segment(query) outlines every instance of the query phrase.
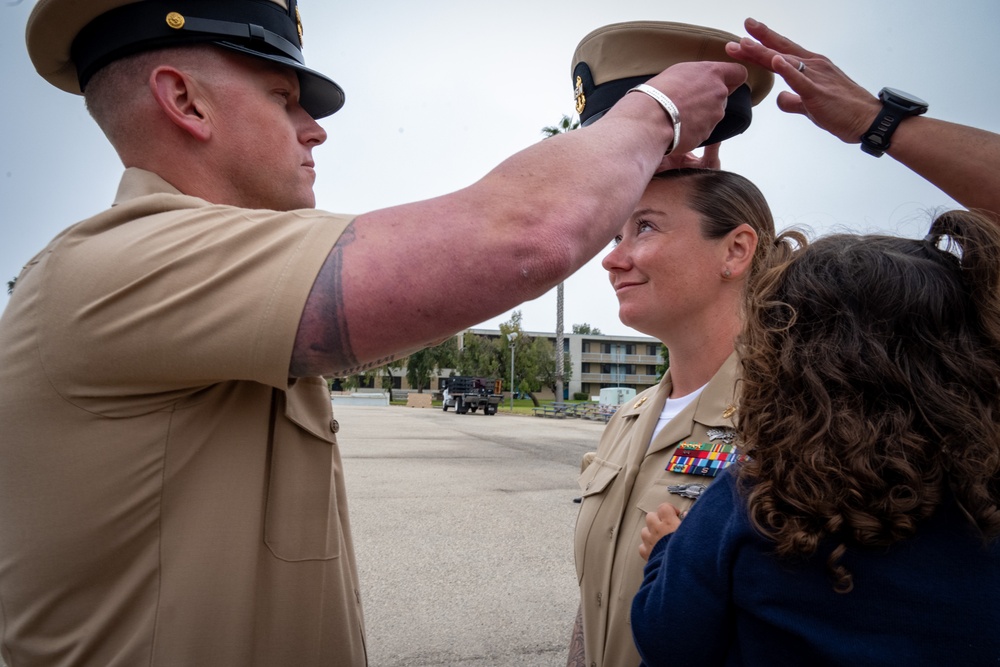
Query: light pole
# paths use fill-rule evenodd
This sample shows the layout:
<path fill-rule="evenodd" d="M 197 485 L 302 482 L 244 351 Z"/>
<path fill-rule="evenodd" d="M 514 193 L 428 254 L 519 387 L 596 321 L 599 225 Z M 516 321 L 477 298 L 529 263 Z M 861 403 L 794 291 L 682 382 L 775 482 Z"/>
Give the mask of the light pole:
<path fill-rule="evenodd" d="M 515 348 L 516 340 L 519 332 L 513 331 L 508 334 L 509 347 L 511 352 L 510 393 L 510 411 L 513 412 L 514 394 L 514 370 Z"/>

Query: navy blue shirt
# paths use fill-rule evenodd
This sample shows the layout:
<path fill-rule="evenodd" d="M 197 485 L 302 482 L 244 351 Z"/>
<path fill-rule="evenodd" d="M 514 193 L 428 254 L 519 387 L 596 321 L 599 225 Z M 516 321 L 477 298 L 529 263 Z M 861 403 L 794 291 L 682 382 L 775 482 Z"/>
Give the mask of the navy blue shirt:
<path fill-rule="evenodd" d="M 986 547 L 954 503 L 945 503 L 932 517 L 921 523 L 915 536 L 885 549 L 850 547 L 842 562 L 853 575 L 854 590 L 846 594 L 835 593 L 825 563 L 827 551 L 808 559 L 779 559 L 772 554 L 773 544 L 753 531 L 729 468 L 703 493 L 677 532 L 657 543 L 645 568 L 645 579 L 633 602 L 631 624 L 638 650 L 647 667 L 729 665 L 848 665 L 854 667 L 913 665 L 1000 665 L 1000 539 Z"/>

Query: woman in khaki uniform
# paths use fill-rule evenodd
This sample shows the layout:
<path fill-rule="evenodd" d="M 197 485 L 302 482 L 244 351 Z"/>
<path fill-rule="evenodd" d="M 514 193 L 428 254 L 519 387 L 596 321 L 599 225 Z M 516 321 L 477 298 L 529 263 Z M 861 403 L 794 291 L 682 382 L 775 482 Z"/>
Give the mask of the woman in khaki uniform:
<path fill-rule="evenodd" d="M 638 551 L 646 513 L 669 501 L 684 512 L 706 485 L 738 454 L 731 445 L 737 409 L 733 401 L 738 362 L 733 351 L 735 337 L 740 329 L 744 287 L 748 276 L 762 266 L 775 244 L 787 242 L 785 235 L 776 241 L 772 216 L 761 192 L 748 180 L 733 173 L 707 169 L 678 169 L 655 176 L 604 262 L 619 301 L 622 322 L 665 343 L 669 353 L 669 369 L 662 381 L 620 408 L 607 426 L 595 456 L 579 478 L 583 498 L 576 529 L 575 550 L 582 603 L 571 645 L 569 664 L 593 667 L 634 667 L 640 660 L 633 644 L 628 615 L 631 601 L 640 584 L 644 563 Z"/>

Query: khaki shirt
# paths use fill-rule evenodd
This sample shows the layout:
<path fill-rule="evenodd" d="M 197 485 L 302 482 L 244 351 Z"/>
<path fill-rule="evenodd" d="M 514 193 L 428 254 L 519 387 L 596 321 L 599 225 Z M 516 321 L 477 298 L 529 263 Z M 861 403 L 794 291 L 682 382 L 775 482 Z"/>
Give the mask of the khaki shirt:
<path fill-rule="evenodd" d="M 131 168 L 124 174 L 115 206 L 64 231 L 22 271 L 0 325 L 0 623 L 3 656 L 8 665 L 365 665 L 362 611 L 330 396 L 323 378 L 287 379 L 298 321 L 316 274 L 350 218 L 312 210 L 277 212 L 215 205 L 181 194 L 153 173 Z"/>
<path fill-rule="evenodd" d="M 638 552 L 646 513 L 656 511 L 660 504 L 669 502 L 683 511 L 695 501 L 669 492 L 667 486 L 694 483 L 709 484 L 714 478 L 666 472 L 667 463 L 680 442 L 709 442 L 709 428 L 731 429 L 735 423 L 734 394 L 739 361 L 734 353 L 727 360 L 698 397 L 667 424 L 653 442 L 651 437 L 671 388 L 669 371 L 659 385 L 646 390 L 617 410 L 604 432 L 596 456 L 579 478 L 583 499 L 577 521 L 575 539 L 576 568 L 580 585 L 586 660 L 588 667 L 634 667 L 641 662 L 633 643 L 629 617 L 632 600 L 642 581 L 644 562 Z M 683 624 L 683 610 L 678 610 L 678 622 Z"/>

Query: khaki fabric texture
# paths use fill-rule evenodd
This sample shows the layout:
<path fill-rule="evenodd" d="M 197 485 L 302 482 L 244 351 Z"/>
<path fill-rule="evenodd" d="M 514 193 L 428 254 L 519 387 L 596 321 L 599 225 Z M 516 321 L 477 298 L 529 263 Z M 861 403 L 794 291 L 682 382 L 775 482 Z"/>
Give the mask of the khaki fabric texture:
<path fill-rule="evenodd" d="M 580 585 L 586 660 L 588 667 L 634 667 L 641 662 L 633 643 L 629 618 L 632 600 L 642 581 L 644 562 L 638 552 L 646 513 L 655 511 L 665 501 L 682 510 L 689 508 L 694 501 L 668 492 L 667 486 L 688 483 L 710 483 L 714 478 L 665 472 L 667 462 L 682 441 L 708 442 L 707 429 L 734 426 L 736 415 L 732 411 L 739 360 L 733 353 L 713 377 L 697 399 L 674 417 L 651 443 L 651 436 L 672 386 L 669 371 L 658 385 L 644 391 L 620 408 L 612 418 L 602 436 L 596 456 L 578 478 L 583 498 L 576 526 L 575 541 L 576 567 Z M 678 610 L 678 623 L 683 623 L 683 610 Z"/>
<path fill-rule="evenodd" d="M 328 391 L 321 377 L 289 382 L 287 372 L 299 318 L 316 273 L 351 218 L 315 211 L 273 212 L 218 206 L 179 193 L 152 173 L 131 169 L 124 174 L 115 206 L 64 231 L 25 268 L 0 323 L 0 424 L 0 589 L 2 654 L 8 665 L 365 665 L 363 622 L 341 465 Z"/>

